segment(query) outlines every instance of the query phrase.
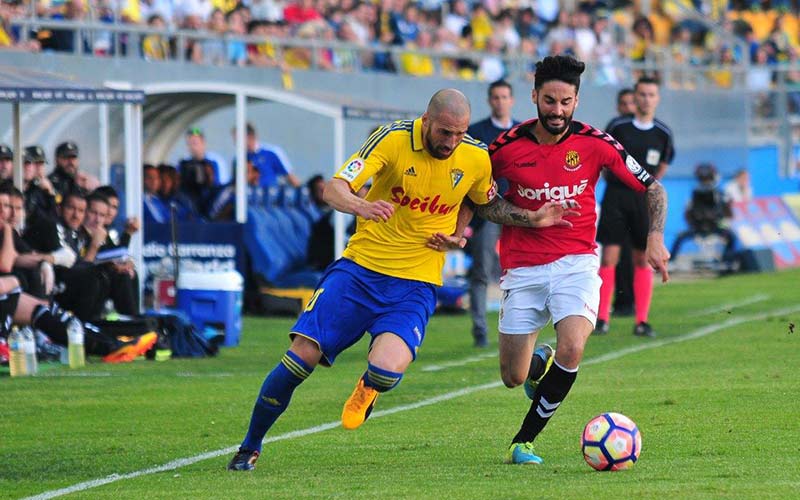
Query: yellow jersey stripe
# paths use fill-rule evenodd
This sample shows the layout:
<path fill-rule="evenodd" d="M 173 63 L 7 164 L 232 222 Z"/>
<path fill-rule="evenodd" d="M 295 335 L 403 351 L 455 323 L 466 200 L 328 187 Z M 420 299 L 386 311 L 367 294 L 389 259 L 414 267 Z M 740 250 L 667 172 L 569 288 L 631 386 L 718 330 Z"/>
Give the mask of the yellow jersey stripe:
<path fill-rule="evenodd" d="M 412 123 L 409 121 L 401 121 L 399 122 L 395 122 L 389 126 L 384 128 L 379 134 L 369 139 L 359 152 L 359 156 L 363 159 L 366 159 L 375 147 L 387 136 L 392 132 L 397 131 L 412 131 Z"/>
<path fill-rule="evenodd" d="M 484 143 L 483 142 L 473 138 L 469 136 L 465 136 L 463 140 L 462 138 L 462 143 L 469 145 L 475 146 L 488 151 L 488 146 Z"/>
<path fill-rule="evenodd" d="M 371 144 L 373 144 L 377 137 L 384 133 L 389 127 L 389 125 L 384 125 L 375 130 L 367 139 L 358 152 L 358 156 L 362 157 L 363 153 L 368 147 Z"/>

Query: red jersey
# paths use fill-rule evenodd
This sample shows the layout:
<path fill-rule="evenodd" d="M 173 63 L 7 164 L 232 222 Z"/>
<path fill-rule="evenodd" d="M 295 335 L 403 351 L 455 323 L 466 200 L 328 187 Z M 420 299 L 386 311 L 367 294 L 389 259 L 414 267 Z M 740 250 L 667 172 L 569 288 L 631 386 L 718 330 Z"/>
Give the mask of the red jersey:
<path fill-rule="evenodd" d="M 574 227 L 555 226 L 543 228 L 503 226 L 500 241 L 500 262 L 503 269 L 547 264 L 567 255 L 595 253 L 596 213 L 595 187 L 602 169 L 607 168 L 619 179 L 635 191 L 642 192 L 655 180 L 614 138 L 600 130 L 580 122 L 573 121 L 568 130 L 558 143 L 545 145 L 538 143 L 533 133 L 535 118 L 503 132 L 489 147 L 494 179 L 507 179 L 508 188 L 502 197 L 518 207 L 535 210 L 548 201 L 575 199 L 581 206 L 580 215 L 568 218 Z"/>

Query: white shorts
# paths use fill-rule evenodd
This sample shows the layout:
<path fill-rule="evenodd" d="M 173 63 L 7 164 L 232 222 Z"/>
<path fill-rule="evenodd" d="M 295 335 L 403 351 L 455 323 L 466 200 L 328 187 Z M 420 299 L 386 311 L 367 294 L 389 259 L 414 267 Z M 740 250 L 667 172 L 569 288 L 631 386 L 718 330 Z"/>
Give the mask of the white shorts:
<path fill-rule="evenodd" d="M 549 322 L 552 316 L 554 324 L 567 316 L 582 316 L 588 319 L 594 327 L 596 321 L 601 281 L 598 274 L 599 266 L 599 257 L 593 254 L 565 256 L 551 263 L 542 265 L 509 269 L 501 278 L 500 287 L 503 292 L 499 316 L 499 332 L 505 334 L 527 334 L 541 330 Z"/>

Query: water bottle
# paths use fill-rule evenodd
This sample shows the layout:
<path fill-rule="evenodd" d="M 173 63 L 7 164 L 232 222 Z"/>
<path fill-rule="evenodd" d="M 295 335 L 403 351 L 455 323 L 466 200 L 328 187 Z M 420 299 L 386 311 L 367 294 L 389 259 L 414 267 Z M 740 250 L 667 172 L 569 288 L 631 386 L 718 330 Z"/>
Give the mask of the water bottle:
<path fill-rule="evenodd" d="M 28 375 L 35 375 L 38 371 L 38 365 L 36 353 L 36 346 L 35 337 L 31 328 L 26 326 L 20 332 L 23 338 L 23 346 L 26 369 Z"/>
<path fill-rule="evenodd" d="M 68 358 L 70 368 L 79 368 L 85 366 L 84 337 L 84 330 L 80 321 L 76 318 L 72 318 L 67 325 L 68 345 Z"/>
<path fill-rule="evenodd" d="M 11 376 L 22 376 L 27 375 L 24 348 L 24 340 L 20 331 L 15 327 L 13 327 L 8 338 L 9 350 L 9 364 Z"/>

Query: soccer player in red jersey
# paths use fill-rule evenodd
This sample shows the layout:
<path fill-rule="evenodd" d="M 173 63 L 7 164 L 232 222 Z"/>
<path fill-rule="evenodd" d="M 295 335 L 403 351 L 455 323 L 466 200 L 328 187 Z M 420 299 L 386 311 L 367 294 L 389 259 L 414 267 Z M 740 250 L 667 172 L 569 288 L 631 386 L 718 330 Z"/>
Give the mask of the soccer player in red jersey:
<path fill-rule="evenodd" d="M 517 207 L 534 210 L 551 201 L 577 202 L 579 215 L 570 217 L 571 226 L 565 225 L 534 229 L 511 225 L 515 217 L 504 213 L 495 205 L 476 206 L 476 214 L 504 224 L 500 241 L 500 259 L 503 272 L 500 285 L 503 292 L 499 324 L 500 377 L 508 388 L 524 384 L 532 404 L 508 451 L 507 463 L 541 463 L 542 459 L 534 453 L 532 443 L 565 398 L 575 380 L 586 342 L 597 320 L 600 280 L 598 276 L 599 260 L 595 238 L 596 209 L 595 187 L 602 169 L 608 169 L 630 189 L 646 193 L 650 225 L 647 240 L 647 261 L 667 280 L 668 252 L 664 245 L 663 236 L 667 203 L 664 187 L 653 177 L 609 135 L 589 125 L 572 120 L 578 101 L 578 92 L 584 64 L 568 56 L 550 56 L 537 63 L 532 100 L 537 107 L 538 119 L 531 119 L 501 134 L 489 148 L 494 178 L 506 178 L 509 186 L 503 197 Z M 534 347 L 538 332 L 553 318 L 558 341 L 555 352 L 548 346 Z"/>

